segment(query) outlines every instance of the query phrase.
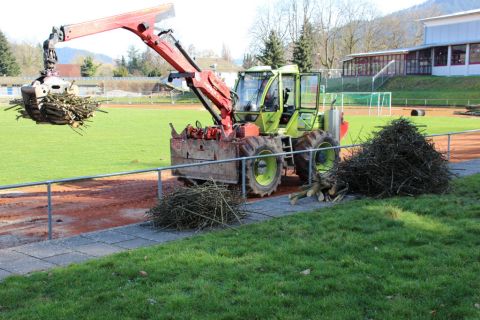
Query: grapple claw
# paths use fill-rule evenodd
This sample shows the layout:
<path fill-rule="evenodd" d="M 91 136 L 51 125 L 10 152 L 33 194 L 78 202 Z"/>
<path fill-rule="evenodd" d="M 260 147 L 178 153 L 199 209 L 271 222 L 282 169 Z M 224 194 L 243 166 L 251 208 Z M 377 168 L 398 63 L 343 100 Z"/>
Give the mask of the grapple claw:
<path fill-rule="evenodd" d="M 21 89 L 22 97 L 25 109 L 29 116 L 38 123 L 48 122 L 45 118 L 41 111 L 42 107 L 42 99 L 50 93 L 58 94 L 67 93 L 78 95 L 78 87 L 58 77 L 51 76 L 49 77 L 42 77 L 34 81 L 31 85 L 23 86 Z"/>

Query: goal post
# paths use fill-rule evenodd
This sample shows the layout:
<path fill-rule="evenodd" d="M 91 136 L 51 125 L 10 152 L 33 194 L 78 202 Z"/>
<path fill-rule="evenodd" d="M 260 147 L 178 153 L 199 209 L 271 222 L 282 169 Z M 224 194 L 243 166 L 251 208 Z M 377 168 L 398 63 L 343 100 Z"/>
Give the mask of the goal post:
<path fill-rule="evenodd" d="M 343 112 L 345 108 L 368 108 L 368 115 L 376 114 L 377 116 L 384 115 L 391 115 L 392 97 L 392 92 L 334 92 L 322 94 L 323 109 L 328 108 L 333 101 L 336 100 L 335 105 Z"/>

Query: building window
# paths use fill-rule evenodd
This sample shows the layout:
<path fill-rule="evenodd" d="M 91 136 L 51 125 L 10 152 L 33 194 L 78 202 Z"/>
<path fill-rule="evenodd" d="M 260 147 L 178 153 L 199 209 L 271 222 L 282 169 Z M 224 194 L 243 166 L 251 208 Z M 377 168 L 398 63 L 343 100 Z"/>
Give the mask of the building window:
<path fill-rule="evenodd" d="M 448 56 L 448 47 L 446 46 L 442 47 L 436 47 L 434 50 L 434 66 L 447 66 Z"/>
<path fill-rule="evenodd" d="M 452 46 L 452 52 L 451 61 L 451 65 L 465 65 L 466 60 L 466 45 L 455 45 L 457 46 Z"/>
<path fill-rule="evenodd" d="M 480 64 L 480 44 L 471 44 L 470 47 L 470 64 Z"/>

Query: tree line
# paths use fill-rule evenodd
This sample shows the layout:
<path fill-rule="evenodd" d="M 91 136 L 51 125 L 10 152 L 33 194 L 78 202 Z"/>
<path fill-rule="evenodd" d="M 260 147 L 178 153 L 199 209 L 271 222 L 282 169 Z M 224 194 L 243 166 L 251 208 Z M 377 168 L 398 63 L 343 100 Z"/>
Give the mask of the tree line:
<path fill-rule="evenodd" d="M 251 51 L 244 56 L 243 68 L 248 68 L 255 65 L 268 65 L 275 67 L 289 63 L 297 64 L 302 71 L 314 69 L 332 69 L 341 67 L 341 60 L 349 54 L 414 46 L 422 43 L 423 37 L 423 27 L 419 19 L 442 14 L 440 9 L 433 5 L 427 8 L 405 10 L 382 17 L 374 4 L 368 0 L 277 0 L 260 7 L 250 31 L 251 39 Z"/>
<path fill-rule="evenodd" d="M 256 65 L 269 65 L 275 68 L 288 63 L 298 64 L 302 71 L 314 69 L 332 69 L 341 67 L 341 60 L 349 54 L 414 46 L 422 43 L 423 29 L 419 19 L 442 14 L 436 6 L 414 10 L 407 10 L 384 16 L 380 15 L 375 5 L 369 0 L 275 0 L 258 8 L 254 22 L 250 30 L 251 42 L 248 52 L 244 55 L 243 68 L 249 68 Z M 86 76 L 159 76 L 167 74 L 171 67 L 157 54 L 150 48 L 141 51 L 131 46 L 125 55 L 116 61 L 114 65 L 97 63 L 93 57 L 78 57 L 74 63 L 81 64 L 81 75 Z M 9 43 L 4 35 L 0 30 L 0 75 L 15 76 L 19 75 L 30 76 L 37 75 L 43 68 L 43 46 L 24 43 Z M 199 52 L 191 45 L 187 51 L 194 57 L 218 57 L 212 50 Z M 220 57 L 232 61 L 230 49 L 224 43 Z"/>
<path fill-rule="evenodd" d="M 103 64 L 97 61 L 91 56 L 80 56 L 74 59 L 73 63 L 80 65 L 81 76 L 87 77 L 102 76 L 115 76 L 119 77 L 134 76 L 140 76 L 157 77 L 166 74 L 170 68 L 166 62 L 150 48 L 141 51 L 132 46 L 127 50 L 127 55 L 122 57 L 116 61 L 114 66 L 107 64 Z M 13 43 L 8 41 L 4 34 L 0 29 L 0 76 L 37 76 L 44 69 L 43 62 L 43 49 L 41 44 L 34 45 L 27 43 Z"/>

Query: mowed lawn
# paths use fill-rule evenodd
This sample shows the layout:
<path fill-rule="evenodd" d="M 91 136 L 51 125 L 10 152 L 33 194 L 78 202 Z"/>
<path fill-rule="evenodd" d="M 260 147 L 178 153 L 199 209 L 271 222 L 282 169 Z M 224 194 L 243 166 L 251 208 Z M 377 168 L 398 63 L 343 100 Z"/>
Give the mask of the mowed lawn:
<path fill-rule="evenodd" d="M 4 112 L 0 107 L 0 152 L 1 156 L 0 173 L 0 185 L 99 174 L 160 167 L 170 164 L 169 138 L 170 140 L 170 121 L 180 131 L 189 123 L 194 124 L 197 119 L 204 125 L 212 123 L 208 112 L 191 110 L 154 110 L 134 108 L 124 109 L 106 108 L 108 114 L 98 113 L 81 137 L 67 126 L 38 125 L 27 119 L 15 120 L 16 113 L 12 111 Z M 478 119 L 452 118 L 424 118 L 414 119 L 419 124 L 426 125 L 426 133 L 437 133 L 468 129 L 476 129 L 480 127 Z M 358 141 L 358 137 L 366 138 L 371 132 L 392 119 L 388 117 L 348 116 L 347 119 L 350 123 L 350 131 L 347 137 L 342 143 L 347 144 Z"/>
<path fill-rule="evenodd" d="M 452 193 L 444 195 L 431 195 L 383 200 L 358 200 L 310 213 L 299 214 L 262 223 L 203 235 L 165 245 L 127 252 L 83 264 L 22 277 L 10 277 L 0 284 L 0 318 L 9 319 L 278 319 L 480 319 L 480 179 L 480 174 L 455 181 Z M 148 276 L 142 276 L 139 271 L 145 271 Z"/>

